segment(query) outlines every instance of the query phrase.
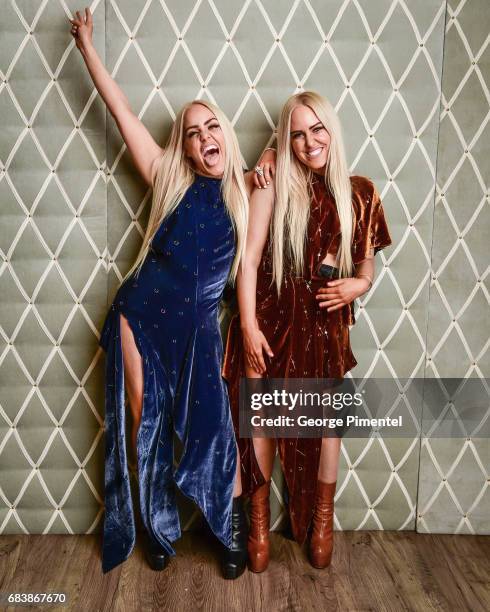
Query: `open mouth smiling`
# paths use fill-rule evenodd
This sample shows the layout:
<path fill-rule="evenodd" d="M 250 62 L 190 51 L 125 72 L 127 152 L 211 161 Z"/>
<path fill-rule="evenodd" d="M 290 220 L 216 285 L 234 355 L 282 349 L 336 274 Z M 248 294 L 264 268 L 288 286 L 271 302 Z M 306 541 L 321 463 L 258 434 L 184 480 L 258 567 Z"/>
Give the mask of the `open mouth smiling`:
<path fill-rule="evenodd" d="M 218 145 L 214 144 L 208 144 L 201 149 L 201 153 L 206 164 L 210 165 L 214 165 L 218 161 L 220 152 Z"/>
<path fill-rule="evenodd" d="M 318 157 L 323 149 L 323 147 L 318 147 L 306 153 L 306 155 L 310 158 L 314 158 Z"/>
<path fill-rule="evenodd" d="M 204 158 L 210 155 L 217 154 L 219 153 L 219 148 L 218 146 L 214 144 L 204 146 L 201 151 Z"/>

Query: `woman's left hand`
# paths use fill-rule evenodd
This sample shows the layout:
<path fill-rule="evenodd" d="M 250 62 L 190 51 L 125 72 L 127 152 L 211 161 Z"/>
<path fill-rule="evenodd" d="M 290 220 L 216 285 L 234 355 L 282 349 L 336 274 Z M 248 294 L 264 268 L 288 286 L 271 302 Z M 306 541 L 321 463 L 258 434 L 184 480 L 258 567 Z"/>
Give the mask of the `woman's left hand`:
<path fill-rule="evenodd" d="M 327 282 L 325 287 L 321 287 L 315 297 L 319 303 L 319 308 L 326 308 L 328 313 L 329 312 L 339 309 L 348 304 L 367 291 L 369 287 L 369 281 L 365 278 L 359 278 L 350 277 L 333 280 Z"/>

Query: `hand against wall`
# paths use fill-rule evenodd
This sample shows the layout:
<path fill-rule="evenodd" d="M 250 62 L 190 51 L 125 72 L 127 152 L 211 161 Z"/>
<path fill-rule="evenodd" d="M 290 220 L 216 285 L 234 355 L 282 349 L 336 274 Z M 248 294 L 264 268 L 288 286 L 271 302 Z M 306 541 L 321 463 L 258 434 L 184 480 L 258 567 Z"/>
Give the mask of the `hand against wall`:
<path fill-rule="evenodd" d="M 82 16 L 79 11 L 76 11 L 76 19 L 69 19 L 70 23 L 72 24 L 71 33 L 75 39 L 77 48 L 81 50 L 85 49 L 92 44 L 93 22 L 92 14 L 87 6 L 85 9 L 85 16 Z"/>

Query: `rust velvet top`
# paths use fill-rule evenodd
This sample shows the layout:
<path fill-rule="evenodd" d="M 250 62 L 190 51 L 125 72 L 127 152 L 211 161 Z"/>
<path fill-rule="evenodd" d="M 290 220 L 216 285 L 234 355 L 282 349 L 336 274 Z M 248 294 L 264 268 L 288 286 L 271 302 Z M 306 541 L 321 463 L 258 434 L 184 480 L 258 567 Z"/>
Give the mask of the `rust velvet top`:
<path fill-rule="evenodd" d="M 349 326 L 355 323 L 353 303 L 331 312 L 319 307 L 315 295 L 327 280 L 318 274 L 318 268 L 328 253 L 336 254 L 340 245 L 340 223 L 334 198 L 322 177 L 315 176 L 311 186 L 312 196 L 305 248 L 304 274 L 298 277 L 291 272 L 285 273 L 279 299 L 272 279 L 272 257 L 269 240 L 265 244 L 262 258 L 257 274 L 256 319 L 272 350 L 274 357 L 265 356 L 266 377 L 275 378 L 302 377 L 321 378 L 341 378 L 357 364 L 350 345 Z M 304 542 L 313 512 L 322 439 L 278 439 L 279 454 L 288 489 L 291 526 L 294 537 L 300 544 Z M 392 243 L 381 202 L 374 184 L 365 177 L 351 176 L 354 224 L 351 250 L 354 266 L 369 257 L 370 249 L 375 253 Z M 228 381 L 230 399 L 236 435 L 240 450 L 243 493 L 248 495 L 265 482 L 257 462 L 251 440 L 238 437 L 239 380 L 245 376 L 243 347 L 238 313 L 232 318 L 229 329 L 222 376 Z"/>

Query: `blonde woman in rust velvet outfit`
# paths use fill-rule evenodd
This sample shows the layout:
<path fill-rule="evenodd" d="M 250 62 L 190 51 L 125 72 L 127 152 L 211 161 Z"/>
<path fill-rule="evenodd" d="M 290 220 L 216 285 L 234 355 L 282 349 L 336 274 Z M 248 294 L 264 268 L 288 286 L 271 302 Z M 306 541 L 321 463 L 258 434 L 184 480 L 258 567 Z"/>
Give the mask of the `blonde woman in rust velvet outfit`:
<path fill-rule="evenodd" d="M 326 99 L 311 91 L 289 97 L 280 116 L 275 184 L 266 189 L 256 189 L 251 196 L 246 254 L 237 278 L 239 311 L 230 324 L 223 374 L 228 381 L 235 428 L 238 433 L 238 393 L 240 377 L 301 378 L 341 378 L 357 364 L 350 345 L 349 326 L 354 324 L 353 301 L 370 289 L 374 276 L 374 254 L 392 243 L 380 199 L 374 184 L 363 176 L 349 176 L 338 116 Z M 292 532 L 297 542 L 303 545 L 310 529 L 309 558 L 314 567 L 325 568 L 332 558 L 334 501 L 341 441 L 339 436 L 320 439 L 239 439 L 243 491 L 251 497 L 248 549 L 250 569 L 257 572 L 265 570 L 269 561 L 269 493 L 276 441 L 289 495 L 289 509 Z"/>

